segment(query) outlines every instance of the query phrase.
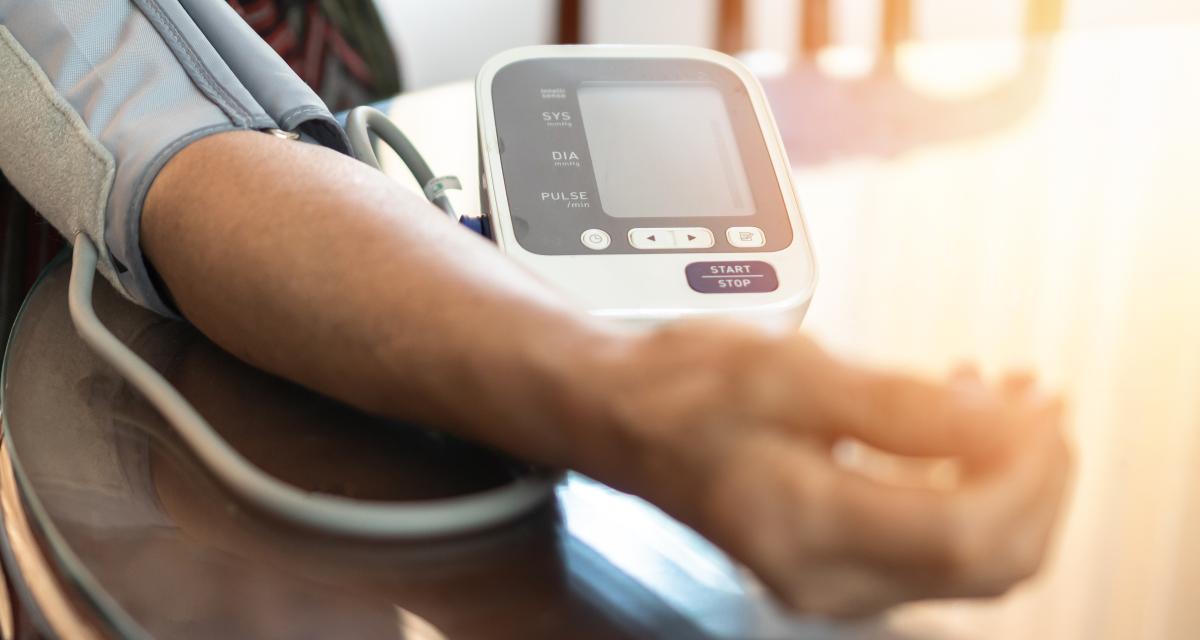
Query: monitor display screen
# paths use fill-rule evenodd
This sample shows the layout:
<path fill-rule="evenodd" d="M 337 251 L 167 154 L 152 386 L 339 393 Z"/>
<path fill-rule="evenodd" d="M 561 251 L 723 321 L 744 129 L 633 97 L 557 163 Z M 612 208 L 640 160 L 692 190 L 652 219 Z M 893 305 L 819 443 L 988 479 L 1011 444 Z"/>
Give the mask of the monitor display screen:
<path fill-rule="evenodd" d="M 577 94 L 603 212 L 615 218 L 686 218 L 754 215 L 755 207 L 750 185 L 725 102 L 717 86 L 704 82 L 589 82 L 582 85 Z"/>

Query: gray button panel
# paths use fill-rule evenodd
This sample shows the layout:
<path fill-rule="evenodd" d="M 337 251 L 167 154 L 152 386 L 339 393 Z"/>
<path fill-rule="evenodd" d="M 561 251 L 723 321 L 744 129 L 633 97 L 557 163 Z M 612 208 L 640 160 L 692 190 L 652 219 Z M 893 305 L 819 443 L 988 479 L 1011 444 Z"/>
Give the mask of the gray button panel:
<path fill-rule="evenodd" d="M 778 276 L 773 266 L 763 261 L 724 261 L 722 262 L 700 262 L 691 264 L 686 267 L 686 273 L 689 284 L 694 291 L 707 294 L 755 293 L 765 293 L 777 290 L 779 286 Z"/>
<path fill-rule="evenodd" d="M 514 228 L 514 238 L 525 250 L 542 255 L 582 255 L 596 251 L 580 241 L 584 231 L 602 230 L 611 237 L 611 245 L 603 250 L 606 254 L 673 253 L 716 251 L 722 253 L 758 253 L 784 250 L 794 239 L 785 201 L 754 104 L 743 81 L 734 72 L 718 64 L 702 60 L 623 58 L 545 58 L 515 62 L 497 71 L 491 85 L 497 142 L 504 176 L 507 210 Z M 739 153 L 747 172 L 754 213 L 750 215 L 617 218 L 605 212 L 578 93 L 586 83 L 702 83 L 714 86 L 724 95 Z M 752 226 L 763 231 L 766 243 L 753 247 L 739 247 L 726 240 L 728 227 Z M 672 232 L 669 238 L 631 238 L 630 231 L 667 228 Z M 690 229 L 703 227 L 706 233 L 685 233 Z"/>

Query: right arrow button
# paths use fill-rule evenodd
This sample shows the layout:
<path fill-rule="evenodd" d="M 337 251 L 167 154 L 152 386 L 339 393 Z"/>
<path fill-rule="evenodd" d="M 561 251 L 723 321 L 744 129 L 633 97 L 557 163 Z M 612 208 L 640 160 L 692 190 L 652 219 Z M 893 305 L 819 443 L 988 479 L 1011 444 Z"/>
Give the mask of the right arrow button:
<path fill-rule="evenodd" d="M 685 249 L 705 249 L 713 247 L 715 243 L 714 235 L 709 229 L 703 228 L 683 228 L 674 230 L 675 242 L 676 248 Z"/>

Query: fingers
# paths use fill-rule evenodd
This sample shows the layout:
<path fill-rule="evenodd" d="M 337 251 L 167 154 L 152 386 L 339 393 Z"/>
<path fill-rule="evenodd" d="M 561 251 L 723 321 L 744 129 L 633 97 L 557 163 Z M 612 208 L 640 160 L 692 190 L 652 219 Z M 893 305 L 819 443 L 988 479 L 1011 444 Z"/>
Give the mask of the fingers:
<path fill-rule="evenodd" d="M 809 539 L 795 542 L 803 551 L 800 562 L 808 563 L 800 570 L 774 577 L 771 583 L 790 605 L 806 612 L 837 616 L 858 616 L 906 601 L 947 597 L 983 597 L 999 595 L 1035 573 L 1041 565 L 1057 520 L 1070 468 L 1069 451 L 1058 425 L 1058 409 L 1051 409 L 1033 418 L 1049 423 L 1027 447 L 1005 465 L 971 477 L 956 491 L 934 491 L 893 487 L 872 481 L 828 462 L 821 483 L 826 494 L 814 498 L 811 491 L 796 492 L 808 503 L 801 511 L 810 524 L 796 529 Z M 814 457 L 805 456 L 806 478 L 814 477 Z M 811 526 L 811 520 L 824 520 L 822 527 Z"/>
<path fill-rule="evenodd" d="M 856 563 L 841 561 L 819 563 L 806 567 L 803 581 L 798 584 L 790 584 L 781 589 L 775 585 L 771 585 L 775 592 L 783 598 L 787 606 L 798 612 L 838 619 L 866 617 L 904 603 L 912 601 L 918 597 L 909 581 L 871 567 Z"/>
<path fill-rule="evenodd" d="M 962 498 L 974 507 L 979 523 L 978 528 L 963 533 L 976 539 L 975 547 L 981 561 L 975 563 L 972 570 L 959 573 L 953 586 L 960 594 L 986 596 L 1001 593 L 1017 581 L 1031 577 L 1042 564 L 1061 511 L 1061 507 L 1071 469 L 1070 450 L 1060 431 L 1055 430 L 1040 441 L 1027 460 L 1017 460 L 1012 473 L 997 473 L 965 492 Z M 1033 487 L 1032 492 L 1024 496 L 1022 487 Z M 1027 479 L 1008 480 L 1014 477 Z"/>
<path fill-rule="evenodd" d="M 1035 426 L 1019 418 L 1021 414 L 1037 410 L 1054 402 L 1037 394 L 1031 374 L 1011 375 L 995 387 L 985 384 L 974 367 L 959 367 L 946 383 L 935 383 L 907 376 L 879 372 L 836 360 L 804 338 L 779 346 L 775 352 L 759 355 L 776 361 L 775 380 L 765 385 L 760 378 L 754 382 L 769 391 L 769 398 L 755 398 L 769 419 L 806 434 L 829 438 L 853 438 L 890 452 L 907 456 L 982 459 L 994 458 L 1001 452 L 1018 448 Z"/>
<path fill-rule="evenodd" d="M 883 373 L 837 361 L 806 339 L 777 340 L 753 334 L 731 341 L 711 341 L 725 366 L 718 371 L 692 367 L 706 374 L 699 385 L 690 386 L 688 425 L 705 425 L 707 429 L 687 429 L 686 446 L 714 452 L 678 458 L 680 466 L 703 469 L 661 503 L 750 566 L 792 606 L 803 611 L 841 616 L 860 615 L 905 601 L 939 597 L 996 595 L 1038 568 L 1055 524 L 1069 468 L 1069 454 L 1061 433 L 1061 404 L 1040 394 L 1031 375 L 1017 373 L 989 386 L 973 368 L 962 368 L 941 384 Z M 902 456 L 951 458 L 959 462 L 954 481 L 935 488 L 884 483 L 838 464 L 829 442 L 848 438 Z M 677 353 L 698 340 L 671 340 L 663 353 Z M 705 437 L 721 445 L 712 450 Z"/>
<path fill-rule="evenodd" d="M 1006 375 L 1002 383 L 1002 387 L 1006 394 L 1011 397 L 1018 397 L 1034 390 L 1036 386 L 1036 378 L 1031 372 L 1019 372 Z"/>
<path fill-rule="evenodd" d="M 842 515 L 850 531 L 864 532 L 875 531 L 875 535 L 853 535 L 842 538 L 841 553 L 847 557 L 870 558 L 881 571 L 891 567 L 893 577 L 910 586 L 909 597 L 984 597 L 1002 594 L 1015 584 L 1033 575 L 1040 567 L 1057 518 L 1070 465 L 1067 446 L 1057 429 L 1049 430 L 1004 469 L 974 480 L 953 494 L 913 491 L 899 493 L 887 487 L 847 478 L 848 492 L 855 497 L 844 501 Z"/>
<path fill-rule="evenodd" d="M 990 388 L 976 378 L 958 378 L 947 384 L 935 384 L 900 376 L 852 369 L 842 380 L 844 388 L 831 390 L 822 427 L 900 455 L 960 457 L 971 459 L 994 456 L 996 452 L 1011 449 L 1026 438 L 1028 424 L 1020 419 L 1021 414 L 1037 409 L 1041 399 L 1033 396 L 1019 397 Z"/>

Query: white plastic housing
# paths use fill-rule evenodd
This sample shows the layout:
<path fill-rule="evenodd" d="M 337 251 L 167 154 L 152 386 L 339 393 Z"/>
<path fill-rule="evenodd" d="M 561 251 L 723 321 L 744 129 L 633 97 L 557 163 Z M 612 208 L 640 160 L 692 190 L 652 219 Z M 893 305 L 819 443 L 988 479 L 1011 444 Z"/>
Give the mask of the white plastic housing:
<path fill-rule="evenodd" d="M 794 329 L 800 325 L 816 287 L 817 270 L 807 230 L 793 184 L 789 161 L 760 83 L 738 60 L 724 54 L 701 48 L 674 46 L 581 45 L 524 47 L 504 52 L 487 61 L 476 80 L 481 162 L 481 184 L 491 218 L 491 231 L 500 250 L 558 288 L 595 315 L 651 323 L 683 318 L 718 315 L 747 320 L 775 329 Z M 701 60 L 723 66 L 742 80 L 754 108 L 785 203 L 794 238 L 788 247 L 777 252 L 542 255 L 525 250 L 515 239 L 498 139 L 491 87 L 498 72 L 514 62 L 547 58 L 621 58 Z M 691 289 L 685 276 L 685 267 L 697 261 L 734 261 L 758 260 L 770 263 L 779 274 L 780 288 L 770 293 L 702 294 Z"/>

